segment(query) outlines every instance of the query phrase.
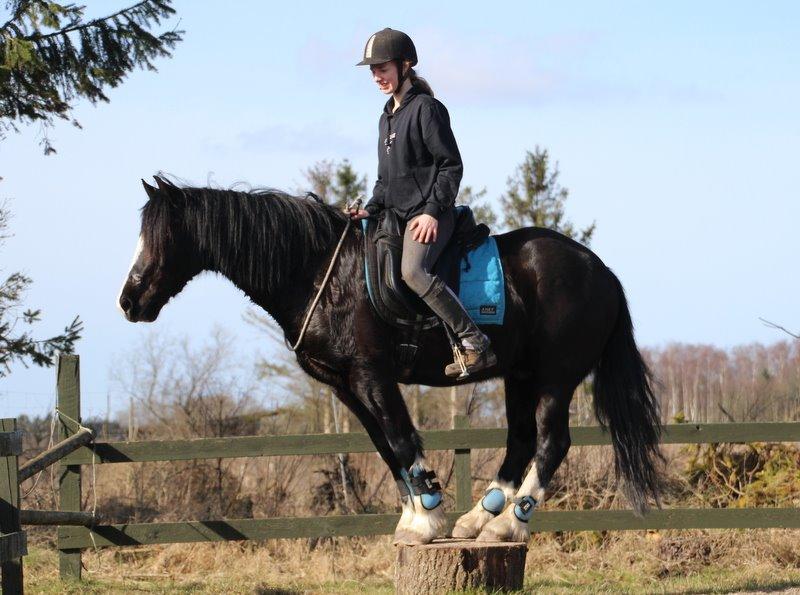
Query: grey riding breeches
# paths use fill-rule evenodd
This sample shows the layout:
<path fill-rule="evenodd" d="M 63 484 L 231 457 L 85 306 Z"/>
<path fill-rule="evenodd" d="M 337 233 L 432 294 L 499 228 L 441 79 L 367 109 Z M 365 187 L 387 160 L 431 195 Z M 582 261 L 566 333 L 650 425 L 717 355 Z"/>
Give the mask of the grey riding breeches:
<path fill-rule="evenodd" d="M 437 238 L 435 242 L 424 244 L 413 239 L 413 231 L 409 229 L 411 221 L 407 224 L 403 239 L 403 245 L 401 263 L 401 277 L 408 287 L 424 300 L 437 283 L 438 277 L 431 272 L 438 258 L 447 244 L 454 230 L 455 222 L 454 209 L 446 209 L 438 218 Z"/>

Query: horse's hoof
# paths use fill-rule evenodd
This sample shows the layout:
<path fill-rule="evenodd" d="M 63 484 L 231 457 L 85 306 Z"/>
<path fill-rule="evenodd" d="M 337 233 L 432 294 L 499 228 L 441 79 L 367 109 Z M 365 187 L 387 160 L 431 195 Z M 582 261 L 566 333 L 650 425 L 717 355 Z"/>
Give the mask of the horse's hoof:
<path fill-rule="evenodd" d="M 393 545 L 405 545 L 409 546 L 418 545 L 423 545 L 429 543 L 433 540 L 433 536 L 426 535 L 407 529 L 399 529 L 394 533 Z"/>
<path fill-rule="evenodd" d="M 433 539 L 445 536 L 447 527 L 447 519 L 444 513 L 443 506 L 440 504 L 432 510 L 425 509 L 422 505 L 421 496 L 414 496 L 409 507 L 413 514 L 407 514 L 405 509 L 394 535 L 394 544 L 399 545 L 418 545 L 430 543 Z"/>
<path fill-rule="evenodd" d="M 530 538 L 530 528 L 528 523 L 518 519 L 514 513 L 514 503 L 511 503 L 502 514 L 493 519 L 486 524 L 475 541 L 482 542 L 520 542 L 527 543 Z"/>
<path fill-rule="evenodd" d="M 485 525 L 494 518 L 494 515 L 481 507 L 480 503 L 474 509 L 459 517 L 451 533 L 452 537 L 464 539 L 472 539 L 478 536 Z"/>
<path fill-rule="evenodd" d="M 461 539 L 471 539 L 475 538 L 478 534 L 478 530 L 473 527 L 465 526 L 456 524 L 453 529 L 451 533 L 451 537 Z"/>

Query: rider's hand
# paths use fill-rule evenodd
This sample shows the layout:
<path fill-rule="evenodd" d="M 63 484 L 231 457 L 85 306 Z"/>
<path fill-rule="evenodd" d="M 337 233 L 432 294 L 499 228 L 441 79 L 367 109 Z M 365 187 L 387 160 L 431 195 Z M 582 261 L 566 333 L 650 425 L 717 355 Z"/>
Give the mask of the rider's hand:
<path fill-rule="evenodd" d="M 413 239 L 424 244 L 435 242 L 437 238 L 438 222 L 436 218 L 427 214 L 422 214 L 412 220 L 409 224 L 409 229 L 413 231 Z"/>
<path fill-rule="evenodd" d="M 366 218 L 370 216 L 370 213 L 364 209 L 357 210 L 353 208 L 349 209 L 348 213 L 351 220 L 358 220 Z"/>

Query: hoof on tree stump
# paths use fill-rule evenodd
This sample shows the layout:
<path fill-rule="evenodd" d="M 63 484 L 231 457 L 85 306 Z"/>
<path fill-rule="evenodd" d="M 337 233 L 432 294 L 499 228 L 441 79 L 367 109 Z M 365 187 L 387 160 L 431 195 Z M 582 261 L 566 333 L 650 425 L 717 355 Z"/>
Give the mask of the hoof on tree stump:
<path fill-rule="evenodd" d="M 523 584 L 527 543 L 485 543 L 456 539 L 438 539 L 429 544 L 418 546 L 398 546 L 395 573 L 395 585 L 398 595 L 410 594 L 439 593 L 465 589 L 514 590 L 521 589 Z"/>

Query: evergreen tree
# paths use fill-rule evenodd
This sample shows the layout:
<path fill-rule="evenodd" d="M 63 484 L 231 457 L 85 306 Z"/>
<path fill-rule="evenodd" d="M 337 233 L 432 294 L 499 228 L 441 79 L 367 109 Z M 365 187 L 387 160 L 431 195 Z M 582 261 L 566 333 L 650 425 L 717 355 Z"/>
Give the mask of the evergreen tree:
<path fill-rule="evenodd" d="M 589 245 L 595 229 L 595 222 L 580 231 L 565 218 L 564 206 L 569 194 L 568 190 L 560 186 L 558 182 L 559 171 L 557 163 L 551 167 L 548 150 L 536 146 L 533 152 L 528 151 L 523 162 L 518 167 L 514 175 L 508 179 L 506 192 L 500 199 L 502 207 L 505 225 L 512 229 L 527 226 L 535 226 L 549 228 Z"/>
<path fill-rule="evenodd" d="M 42 340 L 34 340 L 30 332 L 30 327 L 40 320 L 41 311 L 28 309 L 21 311 L 24 293 L 32 280 L 21 273 L 17 272 L 9 275 L 4 281 L 0 282 L 0 377 L 6 376 L 11 370 L 11 364 L 16 361 L 26 366 L 30 363 L 40 366 L 52 366 L 54 356 L 58 353 L 72 353 L 82 330 L 82 323 L 77 316 L 61 334 Z M 8 237 L 6 233 L 8 217 L 8 211 L 0 204 L 0 245 Z"/>
<path fill-rule="evenodd" d="M 491 228 L 497 224 L 498 217 L 491 204 L 484 202 L 487 192 L 486 187 L 477 192 L 470 186 L 465 186 L 459 192 L 456 203 L 466 205 L 470 207 L 474 213 L 476 221 L 480 223 L 484 223 Z"/>
<path fill-rule="evenodd" d="M 311 185 L 312 192 L 318 196 L 325 203 L 342 208 L 356 199 L 365 195 L 366 189 L 366 176 L 359 177 L 348 160 L 344 159 L 337 164 L 329 160 L 319 161 L 305 171 L 304 176 Z"/>
<path fill-rule="evenodd" d="M 81 126 L 71 115 L 74 101 L 85 98 L 95 104 L 99 101 L 108 102 L 107 87 L 116 87 L 134 67 L 155 70 L 153 59 L 170 55 L 170 51 L 182 38 L 182 31 L 169 31 L 155 36 L 149 30 L 174 13 L 170 0 L 145 0 L 101 18 L 84 20 L 85 7 L 43 0 L 6 0 L 5 5 L 9 17 L 0 27 L 0 141 L 10 131 L 18 131 L 18 125 L 37 122 L 43 125 L 42 144 L 46 155 L 56 152 L 45 133 L 56 118 L 70 120 L 76 126 Z M 44 366 L 52 365 L 55 354 L 72 352 L 82 330 L 82 323 L 77 316 L 59 335 L 41 340 L 34 340 L 30 327 L 40 320 L 41 310 L 23 309 L 22 300 L 32 280 L 19 271 L 8 275 L 0 284 L 0 377 L 7 376 L 14 362 Z M 9 214 L 4 205 L 0 205 L 0 245 L 5 238 Z"/>
<path fill-rule="evenodd" d="M 84 6 L 41 0 L 7 0 L 6 5 L 11 17 L 0 27 L 0 139 L 9 131 L 17 131 L 20 123 L 40 122 L 47 129 L 56 117 L 69 120 L 77 127 L 81 125 L 70 116 L 75 99 L 86 98 L 93 103 L 109 101 L 105 89 L 117 86 L 129 72 L 138 67 L 155 70 L 153 62 L 156 57 L 170 56 L 169 50 L 181 41 L 183 31 L 168 31 L 156 36 L 148 30 L 174 13 L 170 0 L 145 0 L 101 18 L 84 21 Z M 44 133 L 42 143 L 46 154 L 54 153 L 54 149 Z"/>

